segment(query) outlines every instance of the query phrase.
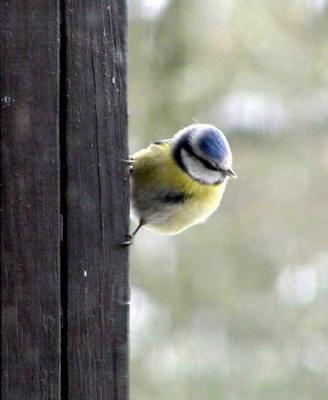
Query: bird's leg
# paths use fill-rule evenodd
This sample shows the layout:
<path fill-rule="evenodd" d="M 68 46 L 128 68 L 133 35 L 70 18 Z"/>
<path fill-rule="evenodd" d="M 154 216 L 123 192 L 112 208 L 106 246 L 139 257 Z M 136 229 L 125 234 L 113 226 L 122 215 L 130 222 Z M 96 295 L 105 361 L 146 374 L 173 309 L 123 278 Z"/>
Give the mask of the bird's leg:
<path fill-rule="evenodd" d="M 140 220 L 139 224 L 135 230 L 134 230 L 132 234 L 125 235 L 127 236 L 127 240 L 123 242 L 122 241 L 122 245 L 127 246 L 131 245 L 133 243 L 133 239 L 134 239 L 137 233 L 142 226 L 146 224 L 145 223 L 143 220 Z"/>

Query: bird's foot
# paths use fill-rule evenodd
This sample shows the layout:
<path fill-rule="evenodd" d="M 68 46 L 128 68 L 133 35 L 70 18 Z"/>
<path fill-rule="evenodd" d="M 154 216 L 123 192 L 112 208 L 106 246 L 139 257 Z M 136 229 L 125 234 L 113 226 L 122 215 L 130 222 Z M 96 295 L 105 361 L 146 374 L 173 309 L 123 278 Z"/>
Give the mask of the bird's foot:
<path fill-rule="evenodd" d="M 129 159 L 121 159 L 122 162 L 129 165 L 133 165 L 134 161 L 132 157 L 127 158 Z"/>
<path fill-rule="evenodd" d="M 130 234 L 127 234 L 126 237 L 127 240 L 126 240 L 122 242 L 121 243 L 122 246 L 130 246 L 133 242 L 133 240 L 134 236 Z"/>
<path fill-rule="evenodd" d="M 127 158 L 129 159 L 121 159 L 121 161 L 129 167 L 129 171 L 132 172 L 133 172 L 133 170 L 134 160 L 131 158 Z"/>

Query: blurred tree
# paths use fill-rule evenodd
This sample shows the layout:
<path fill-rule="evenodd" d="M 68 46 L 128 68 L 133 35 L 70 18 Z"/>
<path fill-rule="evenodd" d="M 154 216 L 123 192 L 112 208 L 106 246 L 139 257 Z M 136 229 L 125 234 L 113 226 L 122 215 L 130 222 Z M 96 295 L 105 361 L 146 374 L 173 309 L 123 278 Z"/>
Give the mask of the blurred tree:
<path fill-rule="evenodd" d="M 326 233 L 328 224 L 328 69 L 328 6 L 325 0 L 250 1 L 236 0 L 172 0 L 153 2 L 151 14 L 147 0 L 133 0 L 131 4 L 130 33 L 130 126 L 132 151 L 160 138 L 169 137 L 180 128 L 191 123 L 193 119 L 214 123 L 226 132 L 232 145 L 236 169 L 240 178 L 237 182 L 230 182 L 221 209 L 206 224 L 193 228 L 180 236 L 167 238 L 145 231 L 137 238 L 132 254 L 132 284 L 132 398 L 138 400 L 174 398 L 178 400 L 208 398 L 230 400 L 253 399 L 286 400 L 291 398 L 325 400 L 328 392 L 327 367 L 328 354 L 326 306 L 328 298 L 328 258 Z"/>

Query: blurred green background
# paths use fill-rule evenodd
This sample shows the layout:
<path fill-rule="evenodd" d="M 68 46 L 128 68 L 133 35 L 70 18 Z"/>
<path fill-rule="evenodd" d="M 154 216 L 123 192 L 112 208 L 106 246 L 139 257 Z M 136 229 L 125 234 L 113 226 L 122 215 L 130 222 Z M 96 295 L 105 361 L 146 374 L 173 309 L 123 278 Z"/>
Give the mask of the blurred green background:
<path fill-rule="evenodd" d="M 130 0 L 129 71 L 130 147 L 131 153 L 159 139 L 171 137 L 177 130 L 196 121 L 214 124 L 225 132 L 231 144 L 238 180 L 229 182 L 221 207 L 205 224 L 194 227 L 178 236 L 166 237 L 142 229 L 131 249 L 132 308 L 131 313 L 131 400 L 197 400 L 201 399 L 230 400 L 328 400 L 328 50 L 328 1 L 319 0 Z"/>

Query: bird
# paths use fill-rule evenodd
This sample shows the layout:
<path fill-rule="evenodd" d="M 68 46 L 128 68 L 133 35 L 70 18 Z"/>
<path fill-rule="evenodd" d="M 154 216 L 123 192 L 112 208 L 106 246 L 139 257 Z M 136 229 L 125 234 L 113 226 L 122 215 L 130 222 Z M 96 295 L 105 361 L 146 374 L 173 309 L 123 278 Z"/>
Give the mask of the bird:
<path fill-rule="evenodd" d="M 175 235 L 196 224 L 204 222 L 219 206 L 229 178 L 238 178 L 232 167 L 232 153 L 228 142 L 223 132 L 211 124 L 195 123 L 180 130 L 170 139 L 160 140 L 133 154 L 126 162 L 130 164 L 131 174 L 131 186 L 132 214 L 138 219 L 138 225 L 134 232 L 127 239 L 124 244 L 129 245 L 142 226 L 166 235 Z"/>

